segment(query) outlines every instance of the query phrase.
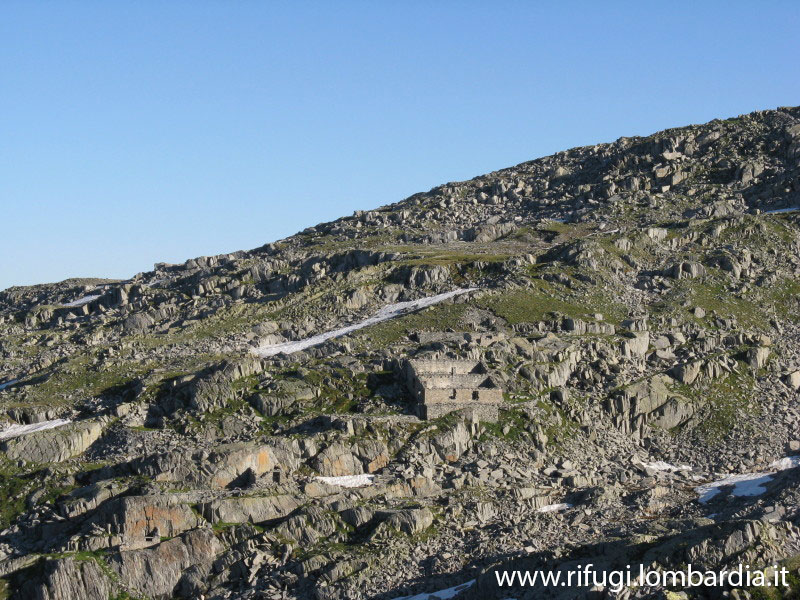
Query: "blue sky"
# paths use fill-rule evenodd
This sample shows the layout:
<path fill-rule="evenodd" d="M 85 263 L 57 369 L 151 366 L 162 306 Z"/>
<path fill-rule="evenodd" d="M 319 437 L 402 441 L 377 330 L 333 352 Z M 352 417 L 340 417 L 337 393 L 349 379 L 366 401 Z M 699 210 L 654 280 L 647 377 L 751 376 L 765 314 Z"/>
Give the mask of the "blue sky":
<path fill-rule="evenodd" d="M 320 222 L 396 201 L 444 182 L 465 179 L 564 149 L 800 102 L 800 5 L 796 2 L 481 2 L 81 2 L 5 1 L 0 10 L 0 288 L 86 276 L 127 278 L 159 261 L 181 262 L 191 257 L 252 248 Z"/>

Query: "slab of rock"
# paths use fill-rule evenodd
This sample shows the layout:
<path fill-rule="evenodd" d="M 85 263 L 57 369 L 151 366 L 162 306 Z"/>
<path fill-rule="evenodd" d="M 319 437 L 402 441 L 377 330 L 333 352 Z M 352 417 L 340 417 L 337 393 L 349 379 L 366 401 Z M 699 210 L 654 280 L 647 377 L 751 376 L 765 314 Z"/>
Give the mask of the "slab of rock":
<path fill-rule="evenodd" d="M 697 262 L 686 262 L 676 263 L 667 268 L 665 272 L 666 275 L 676 279 L 691 278 L 691 279 L 703 276 L 706 272 L 705 267 Z"/>
<path fill-rule="evenodd" d="M 60 462 L 79 455 L 87 449 L 100 437 L 107 422 L 106 418 L 100 418 L 70 423 L 57 428 L 38 431 L 4 441 L 2 447 L 8 457 L 12 459 L 36 463 L 47 463 Z"/>
<path fill-rule="evenodd" d="M 154 600 L 166 600 L 173 597 L 173 592 L 184 571 L 195 565 L 207 570 L 217 554 L 224 548 L 210 529 L 196 529 L 173 539 L 163 542 L 152 548 L 123 551 L 109 560 L 110 566 L 118 575 L 123 584 Z M 78 595 L 73 598 L 81 598 L 85 596 Z"/>
<path fill-rule="evenodd" d="M 94 560 L 77 560 L 69 556 L 68 558 L 54 559 L 44 561 L 41 578 L 27 582 L 21 587 L 18 597 L 34 600 L 74 600 L 78 598 L 82 600 L 108 600 L 112 595 L 112 584 Z"/>
<path fill-rule="evenodd" d="M 635 332 L 631 334 L 631 337 L 624 339 L 621 346 L 622 355 L 627 358 L 634 357 L 641 357 L 645 355 L 649 347 L 650 339 L 650 334 L 646 331 L 641 332 Z"/>
<path fill-rule="evenodd" d="M 298 468 L 301 453 L 296 441 L 287 440 L 269 444 L 260 444 L 238 443 L 222 445 L 209 454 L 204 452 L 188 455 L 173 452 L 154 454 L 131 462 L 130 467 L 135 473 L 158 481 L 185 482 L 221 489 L 228 487 L 245 487 L 237 483 L 243 479 L 250 479 L 278 469 L 288 473 Z"/>
<path fill-rule="evenodd" d="M 228 486 L 249 470 L 256 477 L 278 468 L 287 472 L 295 470 L 299 465 L 299 449 L 296 453 L 289 448 L 267 445 L 256 446 L 242 443 L 243 444 L 231 444 L 221 448 L 210 455 L 208 460 L 212 473 L 210 477 L 210 484 L 215 487 L 224 488 Z"/>
<path fill-rule="evenodd" d="M 100 517 L 110 526 L 111 532 L 123 537 L 125 549 L 142 548 L 160 542 L 161 537 L 173 537 L 203 524 L 203 520 L 192 510 L 190 504 L 177 495 L 165 495 L 163 496 L 126 496 L 115 499 L 103 506 Z"/>
<path fill-rule="evenodd" d="M 258 523 L 286 516 L 298 507 L 301 503 L 293 496 L 285 494 L 269 496 L 243 496 L 226 498 L 200 504 L 200 511 L 209 522 L 239 523 L 249 522 Z"/>
<path fill-rule="evenodd" d="M 340 443 L 333 444 L 321 452 L 313 459 L 312 466 L 323 476 L 334 477 L 376 472 L 387 465 L 389 461 L 389 454 L 387 446 L 381 442 L 373 440 L 367 440 L 356 445 L 350 446 Z"/>
<path fill-rule="evenodd" d="M 362 474 L 364 470 L 362 463 L 352 452 L 350 447 L 340 443 L 336 443 L 321 451 L 315 458 L 312 465 L 322 476 L 336 477 L 341 476 Z"/>
<path fill-rule="evenodd" d="M 61 515 L 67 518 L 74 518 L 98 507 L 104 502 L 109 499 L 124 493 L 129 489 L 129 485 L 114 481 L 102 482 L 82 487 L 72 491 L 63 501 L 59 502 L 58 508 Z"/>
<path fill-rule="evenodd" d="M 429 509 L 425 508 L 413 509 L 403 510 L 392 515 L 387 519 L 387 523 L 391 526 L 410 535 L 422 532 L 433 524 L 433 515 Z"/>

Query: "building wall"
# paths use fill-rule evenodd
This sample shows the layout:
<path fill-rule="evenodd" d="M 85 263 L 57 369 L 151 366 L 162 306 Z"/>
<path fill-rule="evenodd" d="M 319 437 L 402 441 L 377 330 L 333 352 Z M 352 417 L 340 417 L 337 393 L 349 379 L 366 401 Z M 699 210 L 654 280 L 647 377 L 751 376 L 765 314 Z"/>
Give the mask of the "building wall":
<path fill-rule="evenodd" d="M 490 379 L 484 374 L 446 375 L 437 374 L 435 375 L 423 375 L 418 377 L 422 384 L 427 389 L 432 389 L 451 388 L 455 387 L 462 388 L 495 387 Z"/>
<path fill-rule="evenodd" d="M 502 390 L 495 388 L 452 388 L 450 389 L 427 389 L 423 391 L 421 402 L 426 404 L 449 403 L 499 403 L 503 401 L 503 397 Z"/>
<path fill-rule="evenodd" d="M 420 417 L 427 419 L 436 418 L 454 411 L 462 411 L 470 419 L 495 421 L 498 417 L 499 406 L 503 399 L 503 392 L 487 375 L 485 367 L 478 361 L 461 361 L 435 360 L 433 361 L 405 361 L 401 371 L 408 387 L 418 404 L 417 411 Z"/>
<path fill-rule="evenodd" d="M 421 376 L 425 374 L 437 374 L 448 375 L 486 372 L 479 361 L 431 360 L 411 360 L 406 362 L 415 373 Z"/>

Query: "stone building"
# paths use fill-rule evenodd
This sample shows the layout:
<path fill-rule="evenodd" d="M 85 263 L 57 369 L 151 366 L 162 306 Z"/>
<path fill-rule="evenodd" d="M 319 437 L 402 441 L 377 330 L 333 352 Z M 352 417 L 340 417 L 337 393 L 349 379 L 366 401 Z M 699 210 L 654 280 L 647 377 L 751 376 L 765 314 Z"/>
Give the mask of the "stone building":
<path fill-rule="evenodd" d="M 499 408 L 503 400 L 503 392 L 490 375 L 484 365 L 478 361 L 456 360 L 408 360 L 403 364 L 402 371 L 407 387 L 416 401 L 417 414 L 424 419 L 433 419 L 454 411 L 463 411 L 465 415 L 475 420 L 494 421 L 498 419 Z"/>

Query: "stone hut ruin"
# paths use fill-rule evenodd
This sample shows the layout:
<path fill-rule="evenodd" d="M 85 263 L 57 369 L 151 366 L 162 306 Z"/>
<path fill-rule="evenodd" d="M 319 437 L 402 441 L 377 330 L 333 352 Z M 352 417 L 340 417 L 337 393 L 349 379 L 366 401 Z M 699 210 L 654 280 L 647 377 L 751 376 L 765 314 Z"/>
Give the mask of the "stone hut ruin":
<path fill-rule="evenodd" d="M 416 401 L 416 409 L 419 417 L 425 419 L 434 419 L 454 411 L 463 411 L 468 418 L 481 421 L 497 421 L 500 406 L 503 400 L 503 391 L 489 374 L 487 368 L 480 361 L 456 360 L 406 360 L 402 368 L 403 377 L 409 390 Z"/>

